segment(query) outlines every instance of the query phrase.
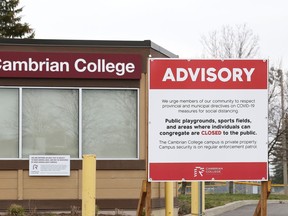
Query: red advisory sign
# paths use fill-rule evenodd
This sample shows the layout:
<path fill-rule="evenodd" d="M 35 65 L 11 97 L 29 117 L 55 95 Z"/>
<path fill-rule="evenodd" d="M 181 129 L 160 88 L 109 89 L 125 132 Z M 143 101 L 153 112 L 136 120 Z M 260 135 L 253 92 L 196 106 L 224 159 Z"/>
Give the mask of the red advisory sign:
<path fill-rule="evenodd" d="M 2 51 L 0 54 L 0 77 L 7 78 L 67 78 L 90 79 L 140 79 L 141 77 L 142 64 L 141 59 L 141 55 L 137 54 L 121 54 L 81 53 L 64 53 L 59 52 L 55 53 L 49 52 L 14 52 Z"/>
<path fill-rule="evenodd" d="M 267 180 L 268 170 L 268 83 L 268 60 L 248 60 L 236 59 L 216 60 L 166 59 L 149 59 L 149 114 L 148 137 L 148 181 L 179 181 L 188 180 L 192 181 L 231 180 L 247 180 L 256 181 Z"/>

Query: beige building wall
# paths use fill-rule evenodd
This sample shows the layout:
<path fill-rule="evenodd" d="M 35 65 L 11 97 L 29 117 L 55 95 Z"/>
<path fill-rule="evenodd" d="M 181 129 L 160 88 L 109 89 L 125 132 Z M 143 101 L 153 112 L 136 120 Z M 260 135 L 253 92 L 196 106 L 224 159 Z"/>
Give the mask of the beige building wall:
<path fill-rule="evenodd" d="M 137 84 L 139 88 L 139 159 L 134 162 L 142 161 L 146 163 L 146 167 L 143 165 L 137 168 L 109 169 L 102 168 L 97 170 L 96 175 L 96 196 L 97 200 L 105 200 L 108 204 L 116 201 L 114 200 L 126 200 L 126 204 L 123 208 L 133 201 L 133 206 L 137 205 L 140 196 L 142 181 L 147 179 L 147 142 L 148 120 L 147 106 L 148 102 L 147 73 L 147 59 L 150 54 L 154 57 L 167 57 L 167 55 L 151 47 L 144 47 L 124 48 L 126 47 L 117 48 L 110 46 L 109 48 L 93 46 L 92 48 L 85 46 L 82 50 L 81 46 L 66 46 L 65 50 L 71 52 L 98 52 L 114 53 L 141 53 L 143 60 L 143 70 L 141 75 L 141 79 L 138 83 L 133 80 L 132 84 L 134 88 Z M 71 173 L 69 177 L 41 177 L 29 176 L 28 166 L 27 160 L 19 159 L 21 160 L 15 160 L 15 164 L 12 168 L 6 167 L 4 161 L 0 167 L 0 210 L 4 208 L 7 203 L 13 203 L 17 201 L 46 200 L 55 204 L 56 201 L 63 200 L 67 201 L 67 206 L 71 205 L 69 201 L 73 200 L 77 203 L 81 203 L 82 172 L 81 167 L 71 169 Z M 15 45 L 5 45 L 4 50 L 9 50 L 14 51 L 18 50 L 31 51 L 51 51 L 56 52 L 64 49 L 60 45 L 50 46 L 34 45 L 20 46 L 20 48 Z M 152 188 L 151 199 L 156 201 L 162 204 L 165 196 L 165 183 L 152 183 Z M 60 81 L 54 80 L 46 82 L 42 80 L 36 83 L 35 80 L 16 80 L 16 86 L 20 84 L 24 86 L 34 84 L 38 86 L 45 85 L 59 86 Z M 4 84 L 12 86 L 14 82 L 13 78 L 0 81 L 0 86 Z M 87 86 L 98 85 L 105 85 L 105 82 L 97 81 L 87 81 Z M 68 80 L 63 86 L 80 86 L 83 84 Z M 129 87 L 129 81 L 117 81 L 122 85 Z M 177 193 L 177 185 L 174 185 L 175 197 Z M 1 201 L 7 201 L 5 205 L 4 203 L 1 208 Z M 3 49 L 0 42 L 0 51 Z M 118 82 L 113 80 L 113 85 Z M 133 164 L 133 159 L 128 163 Z M 109 160 L 103 163 L 109 164 Z M 81 164 L 80 160 L 76 163 Z"/>

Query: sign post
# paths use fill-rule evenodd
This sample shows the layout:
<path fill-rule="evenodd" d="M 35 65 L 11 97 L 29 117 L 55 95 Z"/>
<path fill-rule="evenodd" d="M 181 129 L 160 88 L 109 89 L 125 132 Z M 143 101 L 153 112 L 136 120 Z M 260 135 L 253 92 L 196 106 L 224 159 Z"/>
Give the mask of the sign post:
<path fill-rule="evenodd" d="M 165 185 L 165 203 L 166 207 L 165 212 L 165 216 L 173 216 L 174 199 L 173 198 L 173 182 L 166 182 Z"/>
<path fill-rule="evenodd" d="M 95 214 L 96 191 L 96 155 L 83 155 L 83 161 L 82 170 L 83 168 L 82 175 L 82 216 L 94 216 Z"/>
<path fill-rule="evenodd" d="M 264 60 L 196 60 L 174 59 L 149 59 L 149 102 L 148 151 L 149 156 L 148 165 L 149 169 L 148 176 L 148 181 L 205 181 L 222 180 L 229 181 L 238 180 L 261 181 L 267 180 L 268 170 L 268 158 L 267 154 L 268 136 L 268 98 L 267 83 L 268 62 Z"/>
<path fill-rule="evenodd" d="M 195 181 L 191 182 L 191 215 L 194 216 L 200 216 L 204 215 L 205 207 L 205 186 L 204 182 L 198 182 Z"/>

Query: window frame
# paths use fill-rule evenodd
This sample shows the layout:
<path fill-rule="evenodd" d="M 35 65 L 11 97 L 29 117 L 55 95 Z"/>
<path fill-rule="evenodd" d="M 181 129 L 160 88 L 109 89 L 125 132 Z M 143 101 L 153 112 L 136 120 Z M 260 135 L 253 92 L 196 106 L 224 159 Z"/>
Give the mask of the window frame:
<path fill-rule="evenodd" d="M 83 139 L 83 109 L 82 105 L 83 99 L 83 90 L 127 90 L 136 91 L 136 144 L 136 157 L 130 158 L 97 158 L 97 154 L 96 156 L 97 160 L 140 160 L 139 131 L 140 131 L 139 127 L 140 123 L 139 112 L 140 109 L 139 104 L 139 88 L 131 87 L 133 88 L 127 87 L 128 88 L 114 87 L 54 87 L 32 86 L 0 86 L 0 90 L 3 89 L 18 89 L 18 158 L 0 158 L 0 160 L 29 160 L 29 158 L 23 157 L 23 139 L 22 141 L 23 131 L 23 89 L 54 89 L 59 90 L 63 89 L 68 90 L 78 90 L 78 158 L 71 158 L 71 160 L 78 160 L 82 159 Z"/>

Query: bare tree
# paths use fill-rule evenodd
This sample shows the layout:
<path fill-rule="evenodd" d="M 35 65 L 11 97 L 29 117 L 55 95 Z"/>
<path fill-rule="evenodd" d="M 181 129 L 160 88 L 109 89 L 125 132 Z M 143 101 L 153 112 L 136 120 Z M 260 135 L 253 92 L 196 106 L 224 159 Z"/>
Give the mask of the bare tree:
<path fill-rule="evenodd" d="M 204 50 L 203 57 L 210 58 L 256 58 L 259 50 L 259 37 L 253 33 L 252 29 L 248 28 L 246 24 L 241 25 L 237 25 L 234 27 L 228 26 L 224 26 L 219 30 L 212 31 L 206 36 L 202 36 L 201 40 Z M 288 75 L 283 73 L 280 65 L 278 68 L 271 67 L 269 71 L 269 96 L 268 100 L 269 108 L 269 118 L 268 122 L 269 128 L 269 135 L 268 154 L 270 161 L 273 166 L 283 163 L 285 159 L 283 156 L 288 154 L 288 149 L 284 147 L 281 141 L 286 129 L 283 126 L 283 119 L 288 110 L 284 105 L 283 109 L 283 101 L 287 100 L 287 87 L 283 90 L 283 81 Z M 231 181 L 229 185 L 229 192 L 233 194 L 233 184 Z"/>
<path fill-rule="evenodd" d="M 215 30 L 211 32 L 206 36 L 202 36 L 201 40 L 204 50 L 203 56 L 207 58 L 219 58 L 223 59 L 228 58 L 253 58 L 257 55 L 259 48 L 259 37 L 253 33 L 252 29 L 248 28 L 246 24 L 238 25 L 234 27 L 228 25 L 224 26 L 219 30 Z M 233 182 L 229 182 L 229 193 L 233 194 Z"/>
<path fill-rule="evenodd" d="M 259 37 L 253 33 L 252 29 L 248 28 L 246 24 L 238 25 L 234 27 L 228 25 L 224 26 L 219 30 L 212 31 L 206 36 L 202 36 L 201 40 L 204 50 L 204 57 L 221 58 L 254 58 L 257 54 L 259 50 Z"/>
<path fill-rule="evenodd" d="M 288 74 L 282 71 L 281 67 L 277 68 L 271 67 L 269 75 L 270 92 L 269 103 L 269 137 L 274 137 L 269 143 L 269 150 L 268 152 L 270 164 L 273 165 L 273 173 L 274 171 L 273 180 L 274 183 L 282 183 L 287 184 L 287 159 L 288 151 L 287 144 L 288 134 L 287 129 L 288 131 L 287 107 L 285 101 L 287 101 L 287 85 L 284 84 Z M 288 194 L 288 189 L 286 186 L 285 190 L 285 194 Z"/>

